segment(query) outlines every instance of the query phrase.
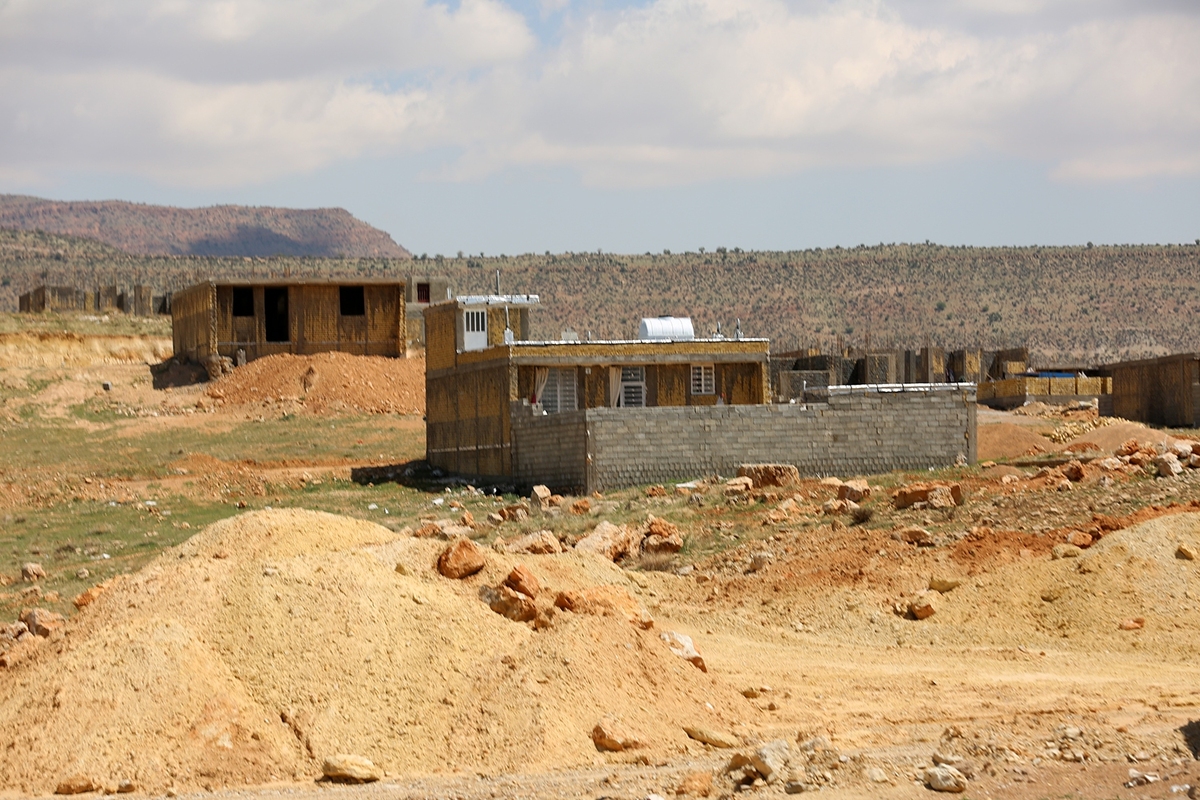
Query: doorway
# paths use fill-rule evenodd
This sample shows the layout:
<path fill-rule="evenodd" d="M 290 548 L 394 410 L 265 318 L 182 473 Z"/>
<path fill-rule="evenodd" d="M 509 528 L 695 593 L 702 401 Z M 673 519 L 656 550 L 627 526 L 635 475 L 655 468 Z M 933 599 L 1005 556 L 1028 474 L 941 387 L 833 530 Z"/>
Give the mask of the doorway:
<path fill-rule="evenodd" d="M 267 342 L 290 342 L 290 333 L 288 299 L 288 287 L 265 287 L 264 292 L 265 320 L 265 334 Z"/>

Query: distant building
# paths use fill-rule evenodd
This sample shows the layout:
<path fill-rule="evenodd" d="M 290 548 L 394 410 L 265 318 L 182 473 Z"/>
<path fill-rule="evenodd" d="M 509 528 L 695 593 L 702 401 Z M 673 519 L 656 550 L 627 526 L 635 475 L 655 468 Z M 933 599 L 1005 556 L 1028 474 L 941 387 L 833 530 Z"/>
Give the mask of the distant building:
<path fill-rule="evenodd" d="M 409 274 L 406 280 L 407 335 L 409 343 L 421 345 L 425 345 L 425 330 L 423 313 L 425 308 L 434 303 L 444 302 L 453 299 L 449 278 L 445 276 L 426 274 Z"/>
<path fill-rule="evenodd" d="M 19 296 L 19 311 L 25 313 L 39 313 L 51 311 L 83 311 L 92 309 L 91 299 L 88 292 L 79 290 L 74 287 L 54 286 L 40 286 L 29 292 Z"/>
<path fill-rule="evenodd" d="M 1102 405 L 1101 412 L 1121 418 L 1170 427 L 1200 427 L 1200 353 L 1183 353 L 1152 359 L 1116 363 L 1103 368 L 1111 377 L 1112 392 L 1111 411 Z"/>
<path fill-rule="evenodd" d="M 175 354 L 207 366 L 221 358 L 250 360 L 277 353 L 308 354 L 331 351 L 398 357 L 406 354 L 405 283 L 391 280 L 359 281 L 274 280 L 205 282 L 172 294 L 170 301 Z"/>
<path fill-rule="evenodd" d="M 426 308 L 426 457 L 432 466 L 478 480 L 589 491 L 714 474 L 732 475 L 743 462 L 793 463 L 802 474 L 863 474 L 946 465 L 975 455 L 975 401 L 973 384 L 925 386 L 914 392 L 837 386 L 820 404 L 770 404 L 768 381 L 769 341 L 761 338 L 696 338 L 687 318 L 645 318 L 636 340 L 583 341 L 568 331 L 558 340 L 532 340 L 529 314 L 540 302 L 536 295 L 461 296 Z"/>

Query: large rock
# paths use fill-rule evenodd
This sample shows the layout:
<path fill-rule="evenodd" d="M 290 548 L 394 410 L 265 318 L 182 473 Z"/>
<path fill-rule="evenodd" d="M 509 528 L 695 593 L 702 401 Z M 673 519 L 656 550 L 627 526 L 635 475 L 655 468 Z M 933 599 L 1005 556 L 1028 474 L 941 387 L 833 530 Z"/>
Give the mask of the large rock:
<path fill-rule="evenodd" d="M 608 715 L 595 725 L 592 731 L 592 739 L 597 750 L 614 752 L 618 752 L 642 747 L 644 743 L 635 735 L 616 717 Z"/>
<path fill-rule="evenodd" d="M 967 778 L 955 768 L 947 765 L 939 765 L 926 769 L 924 776 L 925 783 L 930 789 L 941 792 L 962 793 L 967 789 Z"/>
<path fill-rule="evenodd" d="M 59 782 L 56 787 L 55 794 L 64 795 L 70 795 L 88 793 L 98 791 L 102 788 L 90 777 L 80 774 L 76 774 L 69 777 Z"/>
<path fill-rule="evenodd" d="M 962 505 L 964 496 L 961 484 L 957 483 L 944 484 L 940 483 L 918 483 L 900 487 L 893 494 L 893 503 L 897 509 L 907 508 L 917 503 L 924 503 L 930 507 L 948 507 L 956 505 Z"/>
<path fill-rule="evenodd" d="M 868 483 L 862 480 L 852 480 L 841 484 L 838 488 L 838 499 L 858 503 L 870 497 L 871 489 Z"/>
<path fill-rule="evenodd" d="M 642 540 L 642 551 L 653 554 L 678 553 L 683 547 L 683 535 L 675 525 L 667 521 L 651 515 L 648 520 L 645 536 Z"/>
<path fill-rule="evenodd" d="M 23 580 L 32 582 L 46 578 L 47 576 L 41 564 L 32 562 L 27 562 L 22 565 L 21 572 Z"/>
<path fill-rule="evenodd" d="M 545 485 L 537 485 L 532 488 L 530 499 L 530 504 L 531 512 L 535 514 L 546 513 L 551 507 L 550 501 L 552 496 L 551 491 Z"/>
<path fill-rule="evenodd" d="M 528 567 L 523 564 L 517 564 L 510 572 L 504 582 L 506 586 L 531 598 L 536 598 L 542 589 L 536 577 Z"/>
<path fill-rule="evenodd" d="M 474 574 L 483 569 L 486 563 L 482 550 L 470 540 L 463 538 L 458 538 L 446 547 L 439 556 L 437 563 L 438 570 L 443 576 L 454 579 L 461 579 Z"/>
<path fill-rule="evenodd" d="M 744 464 L 738 467 L 737 476 L 751 479 L 753 486 L 762 487 L 771 486 L 780 487 L 794 485 L 800 482 L 799 470 L 793 465 L 789 464 Z"/>
<path fill-rule="evenodd" d="M 378 781 L 383 778 L 383 771 L 363 756 L 351 754 L 339 754 L 326 758 L 323 763 L 322 770 L 323 775 L 327 780 L 344 783 L 362 783 Z"/>
<path fill-rule="evenodd" d="M 703 672 L 707 672 L 707 668 L 703 659 L 695 648 L 690 636 L 673 631 L 660 632 L 660 637 L 668 646 L 672 653 L 688 661 L 698 668 Z"/>
<path fill-rule="evenodd" d="M 1183 467 L 1175 453 L 1169 452 L 1159 455 L 1154 459 L 1154 463 L 1157 470 L 1157 474 L 1161 477 L 1171 477 L 1183 473 Z"/>
<path fill-rule="evenodd" d="M 738 747 L 741 742 L 733 735 L 705 727 L 691 726 L 684 726 L 685 733 L 692 739 L 714 747 L 727 749 Z"/>
<path fill-rule="evenodd" d="M 614 561 L 632 552 L 637 544 L 634 533 L 626 526 L 618 526 L 606 520 L 599 523 L 593 531 L 576 543 L 575 549 L 579 551 L 596 553 L 609 560 Z"/>
<path fill-rule="evenodd" d="M 893 533 L 894 537 L 906 543 L 913 544 L 920 546 L 932 546 L 935 542 L 934 537 L 930 531 L 918 526 L 910 526 L 901 529 Z"/>
<path fill-rule="evenodd" d="M 524 535 L 505 544 L 505 550 L 510 553 L 523 554 L 555 554 L 563 552 L 563 548 L 559 541 L 551 530 L 540 530 Z"/>
<path fill-rule="evenodd" d="M 533 621 L 537 616 L 537 609 L 536 605 L 531 597 L 515 590 L 506 584 L 495 588 L 485 587 L 481 592 L 481 596 L 493 611 L 507 618 L 517 622 L 526 622 Z"/>
<path fill-rule="evenodd" d="M 769 784 L 773 783 L 784 777 L 791 756 L 789 743 L 783 739 L 778 739 L 767 743 L 757 749 L 750 757 L 751 764 L 763 779 Z"/>
<path fill-rule="evenodd" d="M 684 796 L 707 797 L 713 792 L 713 776 L 711 772 L 705 771 L 692 771 L 683 777 L 676 790 L 677 795 Z"/>
<path fill-rule="evenodd" d="M 96 600 L 110 585 L 111 581 L 106 581 L 102 583 L 91 587 L 76 596 L 73 600 L 74 606 L 78 609 L 82 609 Z"/>
<path fill-rule="evenodd" d="M 66 623 L 63 615 L 41 608 L 33 608 L 21 615 L 20 619 L 27 627 L 30 632 L 37 636 L 48 637 L 56 630 L 60 629 Z"/>
<path fill-rule="evenodd" d="M 933 616 L 936 612 L 936 602 L 937 592 L 922 592 L 908 602 L 908 610 L 912 617 L 918 620 L 923 620 Z"/>
<path fill-rule="evenodd" d="M 741 497 L 746 495 L 754 489 L 754 483 L 752 478 L 745 476 L 732 478 L 724 484 L 723 491 L 726 496 L 733 497 Z"/>

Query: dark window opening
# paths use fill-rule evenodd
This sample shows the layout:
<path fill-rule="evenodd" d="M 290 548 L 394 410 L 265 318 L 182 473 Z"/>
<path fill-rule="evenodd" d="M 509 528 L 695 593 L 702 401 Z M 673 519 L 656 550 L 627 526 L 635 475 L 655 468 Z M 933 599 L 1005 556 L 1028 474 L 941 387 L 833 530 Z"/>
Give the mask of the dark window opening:
<path fill-rule="evenodd" d="M 363 286 L 343 286 L 339 288 L 340 302 L 340 315 L 345 316 L 365 316 L 365 292 Z"/>
<path fill-rule="evenodd" d="M 430 303 L 430 283 L 417 283 L 416 289 L 417 297 L 417 302 L 426 304 Z"/>
<path fill-rule="evenodd" d="M 269 287 L 264 289 L 265 321 L 265 333 L 267 342 L 290 342 L 289 310 L 288 305 L 288 291 L 286 287 Z"/>
<path fill-rule="evenodd" d="M 253 289 L 248 287 L 233 287 L 232 304 L 232 315 L 235 317 L 254 317 L 254 304 Z"/>

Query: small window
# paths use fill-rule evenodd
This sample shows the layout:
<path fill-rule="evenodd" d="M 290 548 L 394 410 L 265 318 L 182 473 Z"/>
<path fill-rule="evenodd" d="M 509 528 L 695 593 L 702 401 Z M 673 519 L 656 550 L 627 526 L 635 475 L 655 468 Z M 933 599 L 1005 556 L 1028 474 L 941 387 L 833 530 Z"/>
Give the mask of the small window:
<path fill-rule="evenodd" d="M 429 283 L 417 283 L 416 288 L 416 300 L 418 303 L 429 304 L 431 295 Z"/>
<path fill-rule="evenodd" d="M 543 409 L 547 413 L 559 413 L 576 410 L 577 406 L 576 389 L 576 375 L 574 369 L 550 368 L 548 372 L 547 382 L 540 401 Z"/>
<path fill-rule="evenodd" d="M 339 286 L 340 312 L 341 316 L 365 316 L 365 291 L 363 286 Z"/>
<path fill-rule="evenodd" d="M 249 287 L 234 287 L 232 291 L 232 315 L 235 317 L 254 317 L 254 304 L 253 289 Z"/>
<path fill-rule="evenodd" d="M 644 407 L 646 394 L 644 367 L 621 367 L 621 405 L 625 407 Z"/>
<path fill-rule="evenodd" d="M 691 395 L 711 395 L 715 394 L 715 369 L 713 365 L 692 365 L 691 370 Z"/>
<path fill-rule="evenodd" d="M 487 310 L 465 310 L 463 316 L 463 329 L 464 333 L 463 350 L 468 351 L 483 350 L 488 346 L 487 335 Z"/>

